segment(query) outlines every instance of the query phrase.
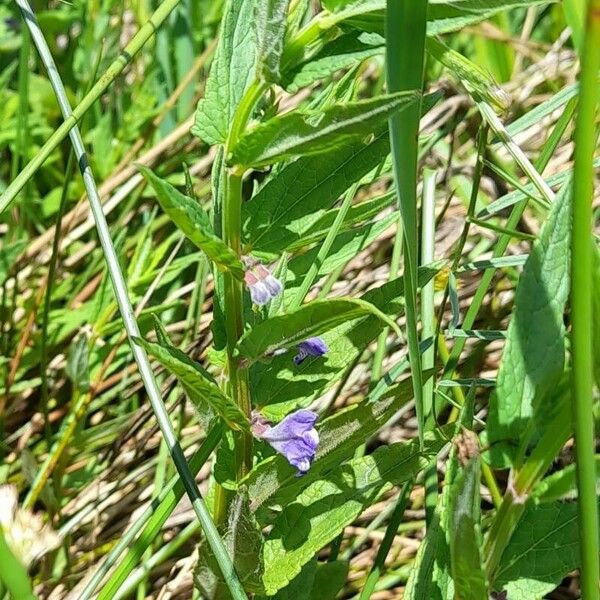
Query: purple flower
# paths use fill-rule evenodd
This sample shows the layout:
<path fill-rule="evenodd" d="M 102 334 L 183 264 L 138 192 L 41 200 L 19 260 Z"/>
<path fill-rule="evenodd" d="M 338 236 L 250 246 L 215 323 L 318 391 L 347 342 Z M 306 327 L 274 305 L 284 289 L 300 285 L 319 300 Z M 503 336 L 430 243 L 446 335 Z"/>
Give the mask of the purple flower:
<path fill-rule="evenodd" d="M 319 436 L 314 426 L 318 416 L 315 412 L 307 410 L 299 410 L 288 415 L 278 424 L 274 426 L 269 425 L 260 415 L 254 414 L 252 424 L 252 430 L 255 436 L 268 442 L 274 449 L 285 457 L 291 465 L 297 468 L 297 475 L 303 475 L 309 470 L 319 444 Z"/>
<path fill-rule="evenodd" d="M 298 354 L 292 359 L 296 365 L 300 365 L 308 356 L 312 356 L 319 357 L 325 355 L 329 349 L 327 345 L 321 337 L 312 337 L 305 340 L 298 345 Z"/>
<path fill-rule="evenodd" d="M 283 289 L 281 282 L 273 276 L 265 266 L 250 259 L 246 259 L 245 262 L 247 269 L 244 276 L 244 280 L 249 291 L 253 303 L 262 306 L 266 305 L 269 301 L 281 293 Z"/>

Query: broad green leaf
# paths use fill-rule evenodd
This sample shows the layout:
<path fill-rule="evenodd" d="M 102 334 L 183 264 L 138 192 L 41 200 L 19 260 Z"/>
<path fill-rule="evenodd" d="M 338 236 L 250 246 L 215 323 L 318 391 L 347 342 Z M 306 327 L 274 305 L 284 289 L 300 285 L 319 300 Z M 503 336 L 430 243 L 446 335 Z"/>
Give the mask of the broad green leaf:
<path fill-rule="evenodd" d="M 509 109 L 511 99 L 492 77 L 480 67 L 459 53 L 444 44 L 436 38 L 431 37 L 426 40 L 426 48 L 429 54 L 449 69 L 471 94 L 472 92 L 489 103 L 499 111 L 503 112 Z"/>
<path fill-rule="evenodd" d="M 480 521 L 480 496 L 479 492 L 480 478 L 480 470 L 479 455 L 470 459 L 453 482 L 449 500 L 450 522 L 450 544 L 451 570 L 455 588 L 455 597 L 464 600 L 481 600 L 489 597 L 486 577 L 483 566 L 482 550 L 483 542 Z"/>
<path fill-rule="evenodd" d="M 317 424 L 320 441 L 316 456 L 309 472 L 300 479 L 295 476 L 295 470 L 282 455 L 275 455 L 256 465 L 240 484 L 248 487 L 252 503 L 252 509 L 256 510 L 268 500 L 272 503 L 285 504 L 293 499 L 306 485 L 319 478 L 322 473 L 352 456 L 357 446 L 372 436 L 404 405 L 412 398 L 412 380 L 409 378 L 388 389 L 384 396 L 372 402 L 364 401 L 337 413 Z"/>
<path fill-rule="evenodd" d="M 283 83 L 284 87 L 291 92 L 295 92 L 318 81 L 325 79 L 333 75 L 336 71 L 356 65 L 368 58 L 383 53 L 386 41 L 380 35 L 361 32 L 352 31 L 337 38 L 328 44 L 314 56 L 285 73 Z"/>
<path fill-rule="evenodd" d="M 281 79 L 280 62 L 283 50 L 283 45 L 285 33 L 289 0 L 259 0 L 256 4 L 255 13 L 256 35 L 257 35 L 259 68 L 261 76 L 268 82 L 277 82 Z"/>
<path fill-rule="evenodd" d="M 266 319 L 244 334 L 238 343 L 237 350 L 242 357 L 253 361 L 265 356 L 271 355 L 277 350 L 290 347 L 308 338 L 320 335 L 347 321 L 365 316 L 373 315 L 397 331 L 397 324 L 374 306 L 363 300 L 346 298 L 344 299 L 318 300 L 303 306 L 292 312 Z"/>
<path fill-rule="evenodd" d="M 508 328 L 507 338 L 497 378 L 497 387 L 491 399 L 487 424 L 487 442 L 490 446 L 489 455 L 494 465 L 504 466 L 527 430 L 533 426 L 532 420 L 542 401 L 557 385 L 563 372 L 565 332 L 563 318 L 569 287 L 570 197 L 570 185 L 565 184 L 555 202 L 538 240 L 534 245 L 517 286 L 513 315 Z"/>
<path fill-rule="evenodd" d="M 281 589 L 274 596 L 264 596 L 256 600 L 312 600 L 312 595 L 317 569 L 317 559 L 314 558 L 303 566 L 301 570 L 290 582 L 287 586 Z"/>
<path fill-rule="evenodd" d="M 259 593 L 263 591 L 262 582 L 263 567 L 262 558 L 263 537 L 260 528 L 250 511 L 247 491 L 241 489 L 230 504 L 226 530 L 223 536 L 223 541 L 235 567 L 236 572 L 242 584 L 247 591 Z M 199 547 L 199 558 L 194 574 L 194 581 L 206 599 L 225 600 L 232 598 L 230 594 L 209 545 L 204 540 Z"/>
<path fill-rule="evenodd" d="M 291 353 L 275 356 L 269 363 L 255 363 L 250 370 L 250 377 L 254 404 L 261 408 L 266 417 L 277 421 L 299 406 L 307 406 L 322 394 L 349 368 L 370 342 L 374 340 L 384 327 L 380 319 L 373 317 L 366 317 L 347 322 L 322 335 L 329 348 L 329 352 L 323 357 L 314 360 L 308 359 L 299 366 L 294 365 Z M 396 279 L 364 294 L 361 299 L 368 301 L 387 314 L 394 317 L 402 314 L 404 310 L 403 296 L 404 290 L 402 279 Z M 419 269 L 419 282 L 421 286 L 435 276 L 440 265 Z"/>
<path fill-rule="evenodd" d="M 436 35 L 460 30 L 467 26 L 484 20 L 502 11 L 513 8 L 534 6 L 547 3 L 553 0 L 456 0 L 452 2 L 445 0 L 430 0 L 428 8 L 428 14 L 427 35 Z M 324 28 L 332 27 L 343 22 L 368 31 L 383 32 L 383 15 L 385 8 L 385 0 L 324 0 L 323 5 L 333 13 L 324 17 L 321 21 Z"/>
<path fill-rule="evenodd" d="M 317 156 L 302 157 L 288 165 L 271 178 L 251 200 L 243 205 L 244 228 L 247 241 L 247 251 L 281 252 L 296 241 L 312 227 L 351 185 L 381 163 L 389 153 L 389 137 L 386 129 L 370 143 L 357 142 L 345 148 Z"/>
<path fill-rule="evenodd" d="M 299 574 L 285 587 L 281 589 L 273 596 L 256 598 L 256 600 L 313 600 L 317 598 L 321 600 L 334 600 L 346 582 L 348 571 L 348 562 L 339 560 L 321 563 L 315 558 L 305 564 Z"/>
<path fill-rule="evenodd" d="M 335 600 L 339 592 L 344 588 L 347 579 L 349 564 L 345 561 L 337 560 L 332 562 L 318 563 L 315 579 L 313 586 L 311 598 L 318 598 L 321 600 Z"/>
<path fill-rule="evenodd" d="M 265 571 L 263 579 L 267 594 L 272 594 L 284 587 L 299 573 L 303 565 L 310 561 L 316 552 L 330 542 L 368 506 L 374 502 L 382 490 L 389 485 L 398 485 L 413 477 L 429 464 L 446 443 L 445 437 L 440 433 L 432 433 L 427 435 L 423 449 L 419 450 L 418 439 L 408 443 L 393 444 L 379 448 L 372 454 L 352 460 L 330 473 L 324 478 L 310 484 L 292 503 L 287 505 L 276 519 L 264 547 Z"/>
<path fill-rule="evenodd" d="M 206 85 L 204 96 L 199 103 L 191 132 L 209 145 L 225 143 L 228 133 L 229 125 L 242 97 L 255 78 L 257 59 L 256 37 L 253 24 L 256 0 L 241 1 L 237 0 L 227 0 L 224 10 L 218 44 Z"/>
<path fill-rule="evenodd" d="M 244 273 L 243 266 L 239 258 L 214 232 L 207 216 L 197 202 L 182 193 L 165 181 L 158 177 L 146 167 L 138 165 L 138 168 L 153 188 L 161 207 L 188 239 L 204 252 L 221 270 L 231 272 L 237 279 L 243 279 Z"/>
<path fill-rule="evenodd" d="M 577 517 L 578 511 L 576 502 L 558 502 L 550 504 L 532 505 L 527 508 L 503 555 L 498 569 L 496 573 L 493 588 L 498 591 L 505 590 L 510 600 L 539 600 L 555 588 L 567 574 L 579 566 L 578 530 Z"/>
<path fill-rule="evenodd" d="M 222 417 L 231 428 L 238 430 L 249 430 L 248 420 L 242 411 L 229 397 L 225 395 L 202 368 L 179 350 L 171 346 L 165 346 L 137 338 L 134 340 L 140 345 L 162 365 L 177 378 L 193 401 L 200 399 L 210 405 L 218 415 Z"/>
<path fill-rule="evenodd" d="M 273 118 L 261 124 L 242 136 L 232 151 L 232 156 L 228 157 L 230 163 L 256 167 L 271 164 L 284 159 L 301 155 L 320 154 L 327 151 L 337 149 L 377 131 L 389 116 L 417 101 L 421 95 L 417 92 L 411 91 L 350 103 L 335 105 L 322 111 L 304 112 L 297 110 Z"/>

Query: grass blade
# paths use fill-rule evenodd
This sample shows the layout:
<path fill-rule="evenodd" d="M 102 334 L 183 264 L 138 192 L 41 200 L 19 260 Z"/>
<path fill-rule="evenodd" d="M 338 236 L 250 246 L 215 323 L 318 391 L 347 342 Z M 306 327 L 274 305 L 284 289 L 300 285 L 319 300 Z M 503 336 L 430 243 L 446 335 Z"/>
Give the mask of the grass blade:
<path fill-rule="evenodd" d="M 587 5 L 587 17 L 581 62 L 579 107 L 576 121 L 575 138 L 571 249 L 571 295 L 572 349 L 573 355 L 572 402 L 578 489 L 582 596 L 588 600 L 600 599 L 598 583 L 600 579 L 598 521 L 596 490 L 597 477 L 594 453 L 595 447 L 593 409 L 592 288 L 590 284 L 593 279 L 592 246 L 592 206 L 594 182 L 593 158 L 597 140 L 595 122 L 598 98 L 597 75 L 600 68 L 600 0 L 590 0 Z"/>
<path fill-rule="evenodd" d="M 418 136 L 420 113 L 420 102 L 416 102 L 389 119 L 391 149 L 400 210 L 402 215 L 404 236 L 404 275 L 408 346 L 413 378 L 416 410 L 419 426 L 419 437 L 423 440 L 424 420 L 421 359 L 417 329 L 417 286 L 416 281 L 418 248 L 417 233 L 417 197 L 416 193 L 418 149 Z M 415 89 L 422 90 L 427 12 L 427 0 L 388 0 L 386 20 L 386 67 L 388 91 L 392 93 Z"/>

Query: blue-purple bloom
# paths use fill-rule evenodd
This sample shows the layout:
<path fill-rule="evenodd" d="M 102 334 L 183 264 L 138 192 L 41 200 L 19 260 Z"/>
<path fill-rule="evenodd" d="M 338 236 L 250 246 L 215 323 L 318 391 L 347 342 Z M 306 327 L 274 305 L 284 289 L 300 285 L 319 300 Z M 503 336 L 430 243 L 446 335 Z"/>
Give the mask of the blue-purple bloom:
<path fill-rule="evenodd" d="M 264 265 L 255 262 L 247 258 L 246 263 L 247 269 L 244 276 L 244 280 L 249 291 L 253 303 L 259 306 L 263 306 L 282 292 L 283 287 L 280 281 L 274 277 Z"/>
<path fill-rule="evenodd" d="M 292 359 L 296 365 L 300 365 L 308 356 L 312 356 L 319 357 L 325 355 L 329 349 L 324 340 L 320 337 L 312 337 L 305 340 L 298 345 L 298 354 Z"/>
<path fill-rule="evenodd" d="M 303 475 L 309 470 L 319 444 L 319 436 L 314 426 L 319 415 L 309 410 L 302 409 L 286 416 L 281 422 L 274 426 L 269 425 L 258 415 L 253 415 L 252 430 L 255 436 L 268 442 L 274 449 L 285 457 L 292 466 L 296 467 L 298 475 Z"/>

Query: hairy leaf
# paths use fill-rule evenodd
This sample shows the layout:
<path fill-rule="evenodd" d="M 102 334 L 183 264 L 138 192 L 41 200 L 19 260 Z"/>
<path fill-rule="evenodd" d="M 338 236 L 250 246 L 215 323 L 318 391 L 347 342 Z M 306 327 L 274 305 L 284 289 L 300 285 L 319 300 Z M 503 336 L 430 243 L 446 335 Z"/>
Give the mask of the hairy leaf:
<path fill-rule="evenodd" d="M 278 82 L 281 77 L 280 68 L 280 62 L 283 50 L 283 45 L 286 28 L 286 22 L 289 0 L 259 0 L 256 4 L 255 20 L 258 45 L 258 55 L 261 76 L 268 82 Z"/>
<path fill-rule="evenodd" d="M 208 144 L 221 144 L 225 142 L 232 117 L 243 95 L 255 77 L 257 53 L 254 25 L 255 0 L 227 0 L 224 10 L 218 44 L 212 64 L 204 95 L 198 104 L 192 133 Z"/>
<path fill-rule="evenodd" d="M 389 153 L 389 137 L 386 129 L 370 143 L 357 142 L 345 148 L 317 156 L 302 157 L 286 166 L 265 184 L 262 188 L 243 208 L 244 229 L 249 250 L 280 252 L 296 241 L 311 228 L 349 187 L 381 163 Z"/>
<path fill-rule="evenodd" d="M 145 167 L 138 165 L 138 168 L 153 188 L 160 204 L 164 211 L 184 234 L 213 261 L 218 268 L 228 271 L 240 280 L 244 278 L 244 268 L 239 258 L 214 232 L 207 216 L 197 202 L 182 193 L 165 181 L 161 179 Z"/>
<path fill-rule="evenodd" d="M 511 600 L 527 600 L 541 598 L 554 589 L 567 574 L 579 566 L 579 558 L 577 514 L 577 504 L 557 502 L 552 504 L 532 505 L 527 508 L 503 555 L 498 569 L 495 575 L 494 588 L 498 591 L 504 590 L 508 592 L 507 597 Z"/>
<path fill-rule="evenodd" d="M 314 56 L 285 73 L 283 84 L 288 91 L 295 92 L 302 88 L 324 79 L 330 76 L 340 69 L 347 68 L 357 64 L 368 58 L 383 53 L 385 42 L 381 35 L 352 31 L 337 38 L 328 44 Z"/>
<path fill-rule="evenodd" d="M 430 463 L 432 459 L 446 444 L 446 439 L 439 433 L 431 433 L 426 437 L 424 447 L 420 451 L 418 439 L 407 443 L 393 444 L 379 448 L 372 454 L 353 460 L 329 473 L 326 478 L 313 482 L 291 504 L 287 505 L 276 520 L 264 546 L 265 570 L 263 581 L 268 594 L 272 594 L 287 585 L 318 550 L 334 539 L 344 527 L 353 521 L 365 507 L 373 503 L 387 484 L 398 485 L 413 477 Z"/>
<path fill-rule="evenodd" d="M 277 350 L 290 347 L 303 341 L 308 338 L 320 335 L 347 321 L 369 315 L 374 315 L 393 328 L 397 329 L 395 322 L 371 304 L 363 300 L 348 298 L 344 299 L 318 300 L 303 306 L 292 312 L 266 319 L 244 334 L 238 343 L 237 350 L 242 357 L 251 360 L 256 360 L 262 357 L 271 355 Z"/>
<path fill-rule="evenodd" d="M 514 312 L 508 328 L 507 338 L 497 379 L 497 388 L 491 399 L 487 431 L 490 457 L 494 465 L 506 466 L 506 456 L 512 456 L 515 447 L 522 438 L 544 397 L 556 387 L 562 375 L 564 360 L 564 331 L 563 314 L 568 295 L 569 281 L 570 184 L 563 187 L 554 204 L 538 240 L 534 245 L 520 278 L 516 292 Z"/>
<path fill-rule="evenodd" d="M 202 368 L 179 350 L 173 347 L 150 342 L 136 337 L 135 341 L 143 347 L 169 371 L 177 378 L 193 401 L 200 400 L 209 404 L 225 421 L 232 428 L 238 430 L 249 430 L 248 420 L 242 411 L 229 397 L 225 395 Z"/>
<path fill-rule="evenodd" d="M 263 566 L 262 557 L 263 537 L 260 529 L 249 509 L 248 495 L 246 490 L 241 489 L 230 505 L 226 531 L 223 536 L 223 543 L 231 558 L 240 581 L 246 590 L 259 593 L 263 591 L 262 582 Z M 199 554 L 198 561 L 194 574 L 194 578 L 196 585 L 207 599 L 226 600 L 231 597 L 215 558 L 208 544 L 204 540 L 199 547 Z"/>
<path fill-rule="evenodd" d="M 335 105 L 322 111 L 304 112 L 297 110 L 273 118 L 261 124 L 242 136 L 234 148 L 229 163 L 257 167 L 271 164 L 284 159 L 302 155 L 319 154 L 330 150 L 337 149 L 377 131 L 390 115 L 416 102 L 419 97 L 418 92 L 410 91 L 349 103 Z"/>

